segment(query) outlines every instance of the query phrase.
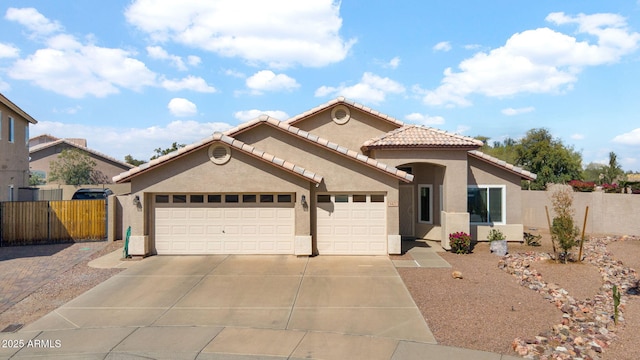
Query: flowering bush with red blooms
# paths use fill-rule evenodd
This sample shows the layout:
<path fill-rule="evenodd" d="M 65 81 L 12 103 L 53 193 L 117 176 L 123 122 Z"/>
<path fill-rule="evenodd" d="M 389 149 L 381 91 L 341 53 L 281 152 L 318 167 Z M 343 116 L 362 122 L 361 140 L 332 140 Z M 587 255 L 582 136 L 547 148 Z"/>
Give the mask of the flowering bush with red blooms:
<path fill-rule="evenodd" d="M 463 232 L 458 232 L 449 234 L 449 241 L 452 251 L 458 254 L 465 254 L 470 253 L 471 243 L 471 239 L 470 235 Z"/>
<path fill-rule="evenodd" d="M 614 183 L 612 184 L 603 184 L 602 187 L 605 193 L 617 193 L 622 192 L 619 190 L 621 190 L 618 184 Z"/>
<path fill-rule="evenodd" d="M 595 189 L 595 183 L 593 182 L 586 182 L 578 180 L 573 180 L 569 182 L 569 185 L 572 186 L 572 187 L 574 191 L 583 192 L 593 192 Z"/>

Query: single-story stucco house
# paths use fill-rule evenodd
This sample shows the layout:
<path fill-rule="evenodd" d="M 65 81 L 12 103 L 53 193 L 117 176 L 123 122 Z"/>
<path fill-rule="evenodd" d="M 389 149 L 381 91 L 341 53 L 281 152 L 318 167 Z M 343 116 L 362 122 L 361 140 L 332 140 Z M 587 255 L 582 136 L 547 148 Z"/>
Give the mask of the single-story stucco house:
<path fill-rule="evenodd" d="M 222 133 L 218 133 L 114 177 L 116 183 L 131 182 L 130 208 L 123 212 L 124 227 L 132 226 L 129 247 L 130 255 L 167 254 L 281 254 L 304 255 L 347 254 L 376 255 L 401 253 L 401 238 L 419 238 L 439 240 L 444 248 L 449 248 L 448 234 L 462 230 L 483 241 L 490 227 L 500 228 L 509 240 L 522 240 L 521 181 L 536 179 L 534 174 L 479 152 L 482 141 L 428 127 L 407 124 L 357 103 L 340 97 L 285 121 L 280 121 L 265 115 Z"/>

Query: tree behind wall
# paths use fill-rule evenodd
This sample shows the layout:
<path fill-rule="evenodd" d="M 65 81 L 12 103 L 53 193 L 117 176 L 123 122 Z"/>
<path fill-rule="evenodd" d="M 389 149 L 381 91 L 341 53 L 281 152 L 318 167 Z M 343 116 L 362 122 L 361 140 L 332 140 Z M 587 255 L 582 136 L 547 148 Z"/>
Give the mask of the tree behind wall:
<path fill-rule="evenodd" d="M 515 146 L 516 154 L 516 163 L 521 166 L 537 175 L 537 179 L 529 186 L 533 190 L 541 190 L 545 189 L 547 183 L 565 183 L 571 180 L 582 178 L 582 158 L 580 153 L 575 151 L 571 146 L 567 147 L 558 139 L 554 139 L 546 128 L 529 130 L 524 138 Z"/>
<path fill-rule="evenodd" d="M 50 182 L 59 181 L 67 185 L 96 184 L 95 180 L 93 176 L 94 170 L 96 163 L 86 152 L 78 149 L 64 149 L 58 156 L 57 160 L 50 162 L 50 170 L 48 179 Z"/>

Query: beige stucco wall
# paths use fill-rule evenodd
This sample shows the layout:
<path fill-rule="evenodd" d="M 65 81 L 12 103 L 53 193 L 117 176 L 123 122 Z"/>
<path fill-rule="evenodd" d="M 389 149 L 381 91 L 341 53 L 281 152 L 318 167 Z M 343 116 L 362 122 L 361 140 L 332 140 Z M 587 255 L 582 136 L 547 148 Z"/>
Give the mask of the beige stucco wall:
<path fill-rule="evenodd" d="M 123 224 L 124 229 L 131 224 L 133 235 L 149 235 L 153 239 L 154 220 L 153 203 L 155 194 L 204 193 L 295 193 L 295 235 L 310 235 L 310 224 L 308 210 L 304 208 L 300 202 L 301 196 L 310 197 L 310 183 L 306 180 L 250 156 L 236 149 L 231 149 L 232 157 L 225 165 L 216 165 L 210 161 L 206 147 L 193 153 L 170 162 L 157 169 L 151 170 L 136 177 L 132 181 L 131 186 L 132 196 L 138 195 L 142 201 L 141 207 L 129 209 L 130 224 Z"/>
<path fill-rule="evenodd" d="M 48 176 L 50 169 L 50 163 L 57 160 L 60 153 L 61 152 L 66 149 L 78 149 L 65 143 L 61 143 L 30 153 L 31 160 L 29 164 L 32 171 L 43 171 Z M 118 163 L 97 155 L 90 152 L 86 152 L 92 160 L 96 162 L 94 169 L 97 173 L 99 177 L 99 183 L 109 184 L 113 182 L 111 178 L 131 168 L 123 164 Z M 48 183 L 55 184 L 61 183 L 58 181 L 52 182 L 48 181 Z"/>
<path fill-rule="evenodd" d="M 589 193 L 573 192 L 573 207 L 575 211 L 574 220 L 576 225 L 582 230 L 587 205 L 589 207 L 586 230 L 586 234 L 631 235 L 640 236 L 640 222 L 637 217 L 640 212 L 640 195 L 634 194 L 611 194 L 598 191 Z M 525 226 L 525 231 L 532 229 L 549 229 L 544 206 L 548 207 L 550 219 L 554 217 L 553 208 L 551 202 L 551 197 L 554 187 L 550 187 L 547 191 L 521 191 L 522 201 L 523 222 Z"/>
<path fill-rule="evenodd" d="M 361 152 L 361 147 L 365 141 L 381 135 L 399 127 L 400 126 L 373 117 L 372 115 L 351 107 L 345 104 L 341 104 L 350 108 L 351 119 L 346 123 L 341 126 L 333 121 L 331 115 L 331 109 L 295 123 L 294 126 L 304 130 L 355 151 Z"/>
<path fill-rule="evenodd" d="M 444 167 L 443 186 L 444 206 L 444 210 L 448 212 L 467 212 L 467 196 L 466 192 L 467 182 L 467 152 L 458 150 L 457 151 L 437 150 L 430 151 L 420 150 L 376 150 L 371 152 L 370 156 L 389 165 L 397 167 L 413 163 L 428 163 Z M 464 192 L 459 190 L 464 188 Z"/>
<path fill-rule="evenodd" d="M 518 175 L 503 169 L 497 167 L 477 159 L 470 156 L 469 159 L 468 185 L 506 185 L 506 224 L 522 224 L 522 220 L 521 177 Z"/>
<path fill-rule="evenodd" d="M 239 140 L 253 145 L 260 150 L 283 157 L 285 159 L 316 173 L 324 177 L 324 181 L 315 188 L 310 206 L 315 209 L 315 193 L 322 192 L 367 193 L 381 193 L 386 194 L 388 207 L 387 216 L 387 234 L 392 235 L 398 235 L 398 185 L 400 180 L 379 170 L 370 167 L 355 160 L 333 152 L 327 149 L 283 132 L 268 125 L 263 124 L 237 136 Z"/>
<path fill-rule="evenodd" d="M 28 186 L 29 182 L 29 159 L 28 148 L 25 140 L 28 123 L 29 122 L 0 102 L 0 114 L 1 118 L 0 139 L 0 201 L 9 201 L 9 187 L 13 186 L 14 200 L 18 200 L 18 188 Z M 9 143 L 9 117 L 14 118 L 14 141 Z"/>

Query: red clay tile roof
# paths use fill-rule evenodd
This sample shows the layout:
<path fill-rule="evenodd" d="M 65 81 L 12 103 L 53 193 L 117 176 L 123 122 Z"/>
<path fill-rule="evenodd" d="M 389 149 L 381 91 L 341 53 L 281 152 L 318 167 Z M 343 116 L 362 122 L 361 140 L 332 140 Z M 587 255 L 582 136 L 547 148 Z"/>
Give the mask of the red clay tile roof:
<path fill-rule="evenodd" d="M 324 147 L 334 152 L 357 161 L 373 168 L 380 170 L 405 182 L 409 182 L 413 181 L 413 175 L 401 170 L 359 153 L 355 151 L 339 145 L 328 140 L 317 136 L 293 126 L 288 122 L 279 121 L 266 115 L 262 115 L 254 120 L 247 122 L 225 132 L 225 135 L 232 136 L 263 123 L 286 132 L 322 147 Z"/>
<path fill-rule="evenodd" d="M 482 141 L 456 134 L 433 128 L 416 125 L 406 125 L 378 137 L 366 141 L 363 145 L 363 149 L 382 148 L 439 148 L 474 149 L 483 145 Z"/>
<path fill-rule="evenodd" d="M 476 150 L 472 150 L 467 153 L 473 157 L 504 169 L 521 176 L 523 179 L 530 180 L 535 180 L 537 177 L 537 175 L 533 173 L 499 159 L 486 154 L 480 151 Z"/>
<path fill-rule="evenodd" d="M 363 105 L 346 99 L 341 96 L 332 100 L 291 118 L 285 121 L 293 125 L 317 113 L 325 110 L 339 104 L 349 106 L 356 109 L 366 112 L 383 120 L 398 126 L 404 125 L 403 122 L 391 116 L 379 112 Z"/>
<path fill-rule="evenodd" d="M 226 144 L 233 148 L 260 160 L 264 161 L 272 165 L 317 184 L 323 181 L 322 176 L 290 162 L 260 150 L 239 140 L 235 139 L 220 132 L 216 132 L 211 136 L 204 139 L 196 143 L 191 144 L 156 159 L 113 177 L 113 181 L 117 183 L 125 182 L 136 175 L 147 171 L 165 162 L 178 158 L 182 155 L 210 145 L 216 142 L 221 142 Z"/>

